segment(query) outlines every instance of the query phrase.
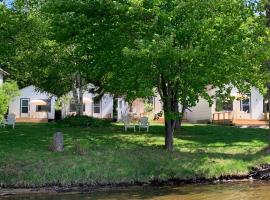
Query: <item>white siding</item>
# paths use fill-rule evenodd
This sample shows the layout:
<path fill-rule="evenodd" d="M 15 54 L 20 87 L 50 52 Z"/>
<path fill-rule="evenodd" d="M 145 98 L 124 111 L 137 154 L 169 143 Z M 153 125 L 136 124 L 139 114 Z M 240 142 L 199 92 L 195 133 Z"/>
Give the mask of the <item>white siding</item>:
<path fill-rule="evenodd" d="M 205 99 L 201 98 L 200 99 L 196 106 L 193 107 L 188 110 L 186 110 L 186 119 L 191 122 L 203 121 L 207 121 L 211 119 L 212 117 L 212 107 L 210 107 L 208 102 Z"/>
<path fill-rule="evenodd" d="M 260 94 L 259 90 L 253 87 L 251 91 L 251 118 L 254 119 L 262 119 L 264 118 L 263 109 L 263 102 L 264 104 L 263 99 L 264 99 L 262 95 Z"/>
<path fill-rule="evenodd" d="M 113 97 L 111 95 L 107 94 L 106 94 L 102 97 L 101 104 L 101 118 L 112 118 L 113 116 Z"/>
<path fill-rule="evenodd" d="M 163 107 L 160 95 L 158 94 L 157 93 L 155 98 L 154 96 L 154 109 L 153 113 L 156 114 L 162 111 L 163 111 Z"/>
<path fill-rule="evenodd" d="M 241 111 L 241 101 L 239 100 L 234 100 L 233 103 L 233 108 L 234 118 L 237 119 L 254 119 L 259 120 L 264 118 L 263 109 L 263 97 L 260 93 L 258 89 L 254 87 L 252 87 L 250 92 L 251 96 L 250 103 L 250 113 L 248 113 Z M 187 111 L 186 113 L 186 117 L 188 121 L 194 122 L 202 120 L 211 120 L 212 116 L 215 112 L 215 107 L 216 107 L 215 102 L 215 100 L 213 104 L 210 108 L 207 101 L 201 98 L 199 102 L 198 102 L 196 106 L 190 109 L 192 111 Z M 232 91 L 232 95 L 237 95 L 238 91 L 235 87 Z M 214 94 L 215 90 L 211 90 L 212 91 L 209 91 L 210 95 Z"/>
<path fill-rule="evenodd" d="M 94 95 L 92 94 L 87 91 L 85 92 L 84 92 L 83 96 L 85 107 L 84 115 L 91 116 L 98 118 L 112 118 L 113 114 L 113 97 L 109 94 L 104 94 L 100 102 L 101 107 L 100 109 L 100 113 L 94 113 L 93 107 L 94 103 L 94 99 L 93 101 Z M 62 118 L 64 118 L 68 116 L 69 115 L 75 114 L 75 112 L 70 112 L 70 103 L 69 101 L 62 105 Z M 71 91 L 68 95 L 68 99 L 72 99 L 72 93 Z"/>
<path fill-rule="evenodd" d="M 0 71 L 0 85 L 3 84 L 3 75 Z"/>
<path fill-rule="evenodd" d="M 26 98 L 30 100 L 29 109 L 30 111 L 28 117 L 31 118 L 43 118 L 54 119 L 55 117 L 55 97 L 46 93 L 39 92 L 35 91 L 35 87 L 33 86 L 29 86 L 20 90 L 20 95 L 12 100 L 9 105 L 9 113 L 14 113 L 16 116 L 16 118 L 20 118 L 21 117 L 20 108 L 20 99 L 22 98 Z M 48 112 L 36 112 L 36 105 L 32 104 L 31 103 L 32 100 L 40 100 L 49 99 L 52 98 L 51 101 L 51 112 L 47 113 Z"/>
<path fill-rule="evenodd" d="M 118 98 L 117 113 L 117 121 L 122 121 L 123 116 L 128 113 L 128 111 L 129 107 L 127 102 L 122 98 Z"/>

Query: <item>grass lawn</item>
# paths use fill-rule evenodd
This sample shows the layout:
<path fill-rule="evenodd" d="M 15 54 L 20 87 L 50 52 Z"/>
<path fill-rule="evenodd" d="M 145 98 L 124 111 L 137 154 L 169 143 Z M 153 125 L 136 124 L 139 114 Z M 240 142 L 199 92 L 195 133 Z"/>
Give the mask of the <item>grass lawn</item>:
<path fill-rule="evenodd" d="M 267 146 L 268 130 L 256 129 L 244 129 L 229 127 L 206 125 L 184 125 L 181 133 L 175 133 L 175 150 L 172 154 L 162 149 L 164 141 L 164 127 L 160 125 L 151 126 L 149 133 L 141 132 L 134 133 L 131 131 L 126 133 L 122 131 L 122 126 L 117 125 L 101 128 L 73 128 L 62 125 L 52 124 L 18 124 L 14 130 L 10 128 L 0 130 L 0 185 L 12 186 L 43 186 L 47 184 L 61 184 L 65 185 L 82 183 L 97 184 L 142 181 L 147 182 L 154 179 L 166 180 L 171 178 L 188 179 L 199 177 L 208 178 L 232 175 L 243 175 L 248 173 L 251 168 L 261 164 L 270 163 L 270 157 L 261 151 Z M 58 131 L 63 131 L 65 140 L 65 151 L 61 153 L 51 153 L 48 149 L 53 134 Z M 80 155 L 75 151 L 74 144 L 78 139 L 86 151 L 87 155 Z"/>

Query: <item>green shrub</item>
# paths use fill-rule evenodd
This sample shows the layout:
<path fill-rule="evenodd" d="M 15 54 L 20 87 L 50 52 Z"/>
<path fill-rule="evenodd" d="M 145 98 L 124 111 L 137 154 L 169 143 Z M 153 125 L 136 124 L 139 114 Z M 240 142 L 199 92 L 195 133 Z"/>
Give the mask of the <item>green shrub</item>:
<path fill-rule="evenodd" d="M 13 98 L 19 95 L 19 91 L 17 83 L 15 81 L 7 80 L 4 84 L 0 86 L 0 122 L 3 119 L 4 113 L 5 115 L 8 110 L 8 107 L 11 100 Z"/>
<path fill-rule="evenodd" d="M 101 119 L 88 116 L 69 116 L 59 121 L 58 123 L 61 124 L 69 125 L 75 127 L 100 127 L 109 126 L 111 124 L 111 120 L 105 119 Z"/>

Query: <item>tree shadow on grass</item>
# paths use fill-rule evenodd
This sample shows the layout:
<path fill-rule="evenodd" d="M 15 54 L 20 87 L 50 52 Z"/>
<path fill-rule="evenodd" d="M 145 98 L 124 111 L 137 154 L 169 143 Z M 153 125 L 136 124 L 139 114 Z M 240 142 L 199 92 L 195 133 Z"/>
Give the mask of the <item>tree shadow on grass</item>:
<path fill-rule="evenodd" d="M 131 132 L 133 131 L 123 132 L 123 125 L 113 125 L 108 127 L 96 128 L 80 128 L 65 126 L 60 126 L 56 124 L 20 124 L 14 129 L 0 129 L 0 145 L 3 149 L 18 148 L 28 149 L 47 148 L 55 132 L 60 131 L 64 133 L 65 139 L 65 145 L 68 147 L 72 147 L 75 140 L 84 140 L 88 142 L 90 147 L 103 147 L 131 149 L 135 147 L 147 147 L 162 148 L 164 143 L 164 126 L 152 125 L 149 133 L 145 132 Z M 226 147 L 231 147 L 238 148 L 251 146 L 259 148 L 261 144 L 267 144 L 268 132 L 267 130 L 259 129 L 242 129 L 233 127 L 205 125 L 184 125 L 179 133 L 177 130 L 175 133 L 175 148 L 188 148 L 192 149 Z"/>
<path fill-rule="evenodd" d="M 265 155 L 259 149 L 261 144 L 267 144 L 267 131 L 259 129 L 241 129 L 229 127 L 222 127 L 198 125 L 188 125 L 183 127 L 182 132 L 175 134 L 175 152 L 170 152 L 163 150 L 164 138 L 164 127 L 160 126 L 151 126 L 149 133 L 145 132 L 124 132 L 122 126 L 114 125 L 110 127 L 98 128 L 78 128 L 46 124 L 29 124 L 27 125 L 19 125 L 15 130 L 11 129 L 0 130 L 0 147 L 6 161 L 4 164 L 9 164 L 16 169 L 12 172 L 16 178 L 17 171 L 25 174 L 25 169 L 29 171 L 37 170 L 37 175 L 44 173 L 42 178 L 46 177 L 46 181 L 62 179 L 63 173 L 68 180 L 75 181 L 72 178 L 77 171 L 76 180 L 89 181 L 89 177 L 94 180 L 101 180 L 105 182 L 126 182 L 147 181 L 155 179 L 166 180 L 173 178 L 177 178 L 185 180 L 192 179 L 199 177 L 209 177 L 240 173 Z M 57 131 L 63 132 L 65 139 L 65 150 L 63 154 L 51 153 L 48 151 L 47 146 L 51 140 L 53 135 Z M 79 139 L 87 142 L 88 155 L 82 156 L 72 153 L 72 151 L 74 141 Z M 60 174 L 47 175 L 46 168 L 53 169 L 49 173 L 62 169 Z M 250 149 L 256 148 L 256 151 L 243 151 L 243 148 Z M 3 169 L 3 173 L 9 170 L 10 166 Z M 10 152 L 7 156 L 4 152 Z M 231 147 L 236 150 L 230 151 Z M 34 153 L 27 153 L 32 150 Z"/>
<path fill-rule="evenodd" d="M 207 144 L 211 143 L 222 142 L 226 144 L 231 144 L 239 142 L 251 142 L 256 141 L 267 142 L 267 139 L 269 135 L 269 131 L 264 129 L 254 128 L 240 128 L 227 126 L 205 125 L 194 125 L 192 126 L 184 126 L 181 131 L 180 134 L 176 134 L 175 137 L 196 142 L 199 143 Z"/>

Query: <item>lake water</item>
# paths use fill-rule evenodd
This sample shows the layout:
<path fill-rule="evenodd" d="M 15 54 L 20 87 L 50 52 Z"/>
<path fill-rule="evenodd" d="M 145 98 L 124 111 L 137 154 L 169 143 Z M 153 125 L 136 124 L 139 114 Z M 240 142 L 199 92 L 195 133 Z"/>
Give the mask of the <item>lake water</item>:
<path fill-rule="evenodd" d="M 92 200 L 133 200 L 131 199 L 137 200 L 141 199 L 154 200 L 270 200 L 270 182 L 259 183 L 258 182 L 254 183 L 237 183 L 229 184 L 207 185 L 191 185 L 172 187 L 149 187 L 135 188 L 126 190 L 108 191 L 101 191 L 84 194 L 74 194 L 38 195 L 26 195 L 6 197 L 0 197 L 0 199 L 9 200 Z"/>

